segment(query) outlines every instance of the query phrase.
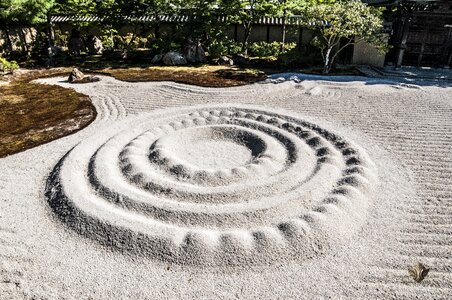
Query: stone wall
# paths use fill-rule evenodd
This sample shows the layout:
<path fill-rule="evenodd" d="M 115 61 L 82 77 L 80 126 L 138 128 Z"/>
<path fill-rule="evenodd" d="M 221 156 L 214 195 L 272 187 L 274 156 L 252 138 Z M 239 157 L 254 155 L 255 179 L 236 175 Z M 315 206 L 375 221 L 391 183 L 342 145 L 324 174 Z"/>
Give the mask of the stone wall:
<path fill-rule="evenodd" d="M 11 27 L 8 32 L 0 30 L 0 53 L 4 51 L 9 50 L 21 52 L 26 52 L 30 50 L 34 41 L 36 37 L 37 32 L 35 28 L 25 27 Z M 11 45 L 9 45 L 8 36 L 11 42 Z"/>
<path fill-rule="evenodd" d="M 360 42 L 355 45 L 353 49 L 352 64 L 363 65 L 367 65 L 379 67 L 383 67 L 385 62 L 385 54 L 381 54 L 375 47 L 365 42 Z"/>
<path fill-rule="evenodd" d="M 373 47 L 365 43 L 360 43 L 355 45 L 351 63 L 376 66 L 383 66 L 384 62 L 384 55 L 382 55 Z M 9 30 L 10 39 L 13 47 L 12 51 L 27 51 L 31 50 L 32 44 L 36 37 L 36 29 L 25 27 L 14 27 Z M 269 42 L 278 41 L 282 41 L 282 26 L 278 25 L 254 25 L 250 38 L 250 42 L 264 41 Z M 305 45 L 310 43 L 313 36 L 312 31 L 297 27 L 287 26 L 286 31 L 286 42 L 300 42 Z M 231 39 L 235 39 L 239 42 L 243 41 L 244 35 L 244 28 L 240 25 L 231 25 L 226 33 Z M 54 25 L 54 29 L 69 35 L 73 26 L 67 23 Z M 9 46 L 7 42 L 6 33 L 0 30 L 0 53 L 5 50 L 9 50 Z M 174 30 L 173 24 L 162 24 L 159 32 L 171 34 Z M 100 27 L 93 26 L 90 30 L 89 34 L 100 35 L 102 31 Z M 125 34 L 132 31 L 132 26 L 124 26 L 117 31 L 121 34 Z"/>

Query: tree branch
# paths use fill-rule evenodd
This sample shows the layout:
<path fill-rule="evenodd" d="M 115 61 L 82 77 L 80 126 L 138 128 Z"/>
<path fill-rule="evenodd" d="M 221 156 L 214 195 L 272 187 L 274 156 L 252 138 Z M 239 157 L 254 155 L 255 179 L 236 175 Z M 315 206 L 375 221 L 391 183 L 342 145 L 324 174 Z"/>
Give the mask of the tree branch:
<path fill-rule="evenodd" d="M 353 38 L 350 38 L 346 44 L 340 48 L 339 48 L 338 52 L 337 50 L 333 56 L 332 55 L 331 62 L 333 62 L 335 58 L 336 58 L 338 54 L 348 46 L 356 43 L 357 42 L 352 42 L 353 40 Z"/>

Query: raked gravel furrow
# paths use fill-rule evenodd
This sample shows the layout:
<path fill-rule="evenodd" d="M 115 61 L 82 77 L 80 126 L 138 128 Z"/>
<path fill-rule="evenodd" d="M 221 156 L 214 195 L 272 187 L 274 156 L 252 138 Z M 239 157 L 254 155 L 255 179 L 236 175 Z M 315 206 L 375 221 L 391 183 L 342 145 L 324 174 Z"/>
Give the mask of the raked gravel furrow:
<path fill-rule="evenodd" d="M 308 80 L 298 83 L 290 82 L 258 84 L 235 88 L 211 89 L 166 82 L 148 83 L 125 83 L 103 76 L 100 83 L 73 86 L 56 79 L 46 79 L 40 81 L 73 88 L 92 97 L 98 111 L 98 119 L 86 131 L 69 139 L 73 145 L 82 137 L 107 124 L 114 124 L 113 120 L 155 109 L 203 104 L 237 103 L 259 105 L 271 108 L 280 108 L 324 121 L 334 127 L 345 128 L 358 137 L 382 148 L 392 160 L 404 168 L 404 178 L 413 188 L 400 187 L 405 196 L 392 204 L 393 215 L 376 216 L 373 224 L 382 228 L 375 254 L 369 254 L 353 261 L 356 265 L 343 264 L 346 270 L 334 276 L 334 270 L 342 268 L 319 261 L 321 271 L 312 264 L 311 273 L 294 265 L 271 269 L 247 270 L 243 274 L 226 271 L 215 273 L 180 270 L 171 276 L 166 273 L 151 276 L 167 276 L 179 285 L 172 285 L 158 280 L 137 286 L 137 280 L 111 275 L 121 284 L 124 279 L 130 285 L 127 291 L 111 285 L 105 278 L 94 287 L 85 282 L 86 295 L 98 293 L 99 299 L 112 298 L 131 298 L 141 295 L 140 288 L 148 297 L 166 299 L 184 295 L 188 298 L 205 298 L 322 299 L 326 298 L 363 299 L 449 299 L 452 294 L 452 239 L 452 106 L 452 88 L 380 83 L 374 81 L 338 82 Z M 408 274 L 408 268 L 419 261 L 432 269 L 422 283 L 415 283 Z M 87 278 L 95 278 L 95 270 L 81 266 L 87 273 Z M 195 276 L 187 282 L 187 272 Z M 105 264 L 109 260 L 103 256 L 99 256 Z M 190 289 L 199 288 L 199 295 Z M 50 166 L 46 166 L 46 177 Z M 384 231 L 386 222 L 389 229 Z M 135 263 L 135 268 L 142 268 Z"/>
<path fill-rule="evenodd" d="M 355 106 L 352 112 L 333 114 L 335 120 L 338 116 L 342 123 L 350 126 L 357 127 L 371 138 L 397 156 L 408 168 L 412 167 L 412 178 L 417 184 L 417 191 L 426 195 L 433 195 L 440 193 L 446 201 L 452 199 L 452 98 L 449 93 L 449 102 L 441 102 L 435 103 L 435 99 L 431 98 L 424 92 L 418 92 L 414 97 L 398 98 L 386 98 L 378 103 L 379 109 L 375 112 L 371 110 L 368 103 L 364 102 Z M 439 208 L 444 214 L 429 214 L 424 212 L 432 209 L 432 204 L 424 197 L 416 197 L 396 207 L 404 212 L 408 211 L 412 213 L 405 214 L 406 223 L 400 225 L 400 233 L 395 234 L 399 245 L 395 246 L 396 251 L 387 254 L 396 262 L 403 256 L 406 263 L 403 270 L 395 263 L 379 264 L 363 279 L 367 283 L 380 284 L 378 292 L 372 291 L 371 296 L 378 298 L 399 297 L 410 297 L 403 291 L 417 285 L 408 276 L 407 270 L 409 265 L 413 265 L 418 261 L 429 264 L 422 259 L 435 259 L 435 265 L 448 270 L 451 268 L 452 247 L 449 239 L 444 239 L 444 234 L 449 234 L 452 222 L 452 214 L 449 209 L 452 202 L 447 202 L 445 211 L 440 204 L 433 206 Z M 423 299 L 448 299 L 452 293 L 452 277 L 450 273 L 436 273 L 434 266 L 430 266 L 432 270 L 429 276 L 416 289 L 412 294 Z M 427 239 L 423 233 L 411 233 L 404 235 L 405 228 L 423 226 L 432 226 L 425 230 L 429 235 Z M 430 286 L 446 288 L 444 293 L 431 293 Z M 372 119 L 369 123 L 361 117 L 372 112 Z M 397 271 L 396 275 L 388 276 L 386 269 Z M 308 114 L 318 113 L 318 109 L 311 110 L 305 106 Z M 436 230 L 436 226 L 444 226 L 443 230 Z M 330 108 L 325 104 L 323 113 Z M 448 97 L 445 92 L 443 98 Z M 375 108 L 375 101 L 371 106 Z"/>
<path fill-rule="evenodd" d="M 398 123 L 399 119 L 394 116 L 394 121 L 400 127 L 394 130 L 386 123 L 379 126 L 378 122 L 373 122 L 373 127 L 365 132 L 371 136 L 374 136 L 381 144 L 388 143 L 388 136 L 398 135 L 402 138 L 390 139 L 391 152 L 397 155 L 402 162 L 407 161 L 408 170 L 412 166 L 417 166 L 411 170 L 413 178 L 417 184 L 417 189 L 425 195 L 440 193 L 445 197 L 452 198 L 452 186 L 451 182 L 452 174 L 452 134 L 451 130 L 452 118 L 450 107 L 440 107 L 436 109 L 418 105 L 416 100 L 409 108 L 416 107 L 417 112 L 410 114 L 411 122 Z M 411 211 L 406 215 L 407 223 L 401 225 L 401 231 L 398 235 L 397 253 L 392 253 L 393 260 L 398 261 L 402 255 L 406 263 L 414 265 L 417 260 L 428 265 L 428 261 L 434 258 L 435 262 L 429 276 L 418 286 L 415 295 L 421 298 L 447 299 L 451 295 L 452 277 L 450 273 L 452 252 L 451 241 L 433 228 L 426 230 L 428 237 L 424 234 L 404 233 L 404 227 L 416 227 L 425 225 L 444 226 L 449 227 L 452 222 L 452 215 L 449 208 L 452 203 L 448 202 L 446 208 L 436 205 L 443 213 L 439 215 L 427 212 L 433 207 L 425 198 L 416 198 L 400 207 L 404 212 Z M 401 292 L 401 286 L 415 286 L 412 280 L 400 281 L 407 273 L 406 265 L 404 270 L 398 270 L 395 263 L 390 263 L 386 266 L 378 268 L 365 278 L 366 282 L 383 284 L 378 293 L 373 295 L 384 297 L 393 294 L 397 294 L 396 298 L 408 296 Z M 441 288 L 446 288 L 447 293 L 436 295 L 430 291 L 430 286 Z M 439 271 L 435 266 L 441 266 L 446 272 Z M 383 270 L 388 267 L 393 273 L 389 274 Z M 426 147 L 420 148 L 418 144 L 422 144 Z M 433 126 L 431 121 L 436 120 Z M 427 114 L 430 118 L 424 118 Z"/>

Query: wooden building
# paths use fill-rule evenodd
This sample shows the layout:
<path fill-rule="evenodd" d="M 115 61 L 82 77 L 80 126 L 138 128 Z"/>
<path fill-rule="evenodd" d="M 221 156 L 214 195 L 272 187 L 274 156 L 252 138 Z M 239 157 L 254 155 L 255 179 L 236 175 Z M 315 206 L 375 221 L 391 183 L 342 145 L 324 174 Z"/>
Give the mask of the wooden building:
<path fill-rule="evenodd" d="M 370 5 L 388 8 L 385 14 L 385 30 L 388 34 L 388 42 L 392 47 L 386 56 L 382 56 L 372 47 L 364 43 L 359 44 L 347 50 L 343 63 L 364 64 L 379 66 L 385 64 L 400 67 L 401 65 L 447 67 L 451 67 L 452 59 L 452 0 L 361 0 Z M 283 18 L 262 18 L 255 25 L 249 41 L 282 41 Z M 287 23 L 288 34 L 285 41 L 305 44 L 309 43 L 312 36 L 312 32 L 304 28 L 296 17 L 292 17 Z M 94 17 L 62 16 L 52 16 L 52 20 L 55 25 L 64 31 L 74 22 L 98 22 L 100 18 Z M 183 16 L 168 16 L 163 19 L 162 30 L 171 31 L 175 24 L 186 21 Z M 236 23 L 229 27 L 228 35 L 238 41 L 243 40 L 243 28 Z M 130 18 L 130 21 L 147 22 L 153 22 L 152 17 L 144 16 L 136 18 Z"/>
<path fill-rule="evenodd" d="M 450 68 L 452 56 L 452 0 L 411 0 L 389 1 L 367 0 L 374 5 L 382 5 L 397 9 L 386 13 L 385 17 L 392 25 L 389 42 L 392 48 L 385 58 L 386 63 L 398 67 L 402 65 L 420 66 L 443 67 Z"/>

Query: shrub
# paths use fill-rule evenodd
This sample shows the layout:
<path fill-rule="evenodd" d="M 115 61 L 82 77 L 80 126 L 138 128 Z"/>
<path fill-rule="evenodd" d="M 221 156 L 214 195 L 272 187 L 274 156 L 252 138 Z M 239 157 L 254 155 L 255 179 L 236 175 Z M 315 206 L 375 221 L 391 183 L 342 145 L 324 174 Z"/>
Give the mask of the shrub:
<path fill-rule="evenodd" d="M 69 39 L 69 34 L 60 30 L 56 29 L 55 32 L 55 37 L 54 44 L 58 46 L 65 47 L 69 46 L 68 45 Z"/>
<path fill-rule="evenodd" d="M 128 50 L 128 51 L 136 49 L 141 47 L 145 47 L 145 46 L 148 41 L 146 37 L 143 37 L 137 36 L 131 33 L 127 33 L 127 34 L 123 36 L 123 35 L 116 34 L 113 36 L 113 40 L 117 48 L 121 50 Z"/>
<path fill-rule="evenodd" d="M 237 55 L 242 53 L 242 47 L 241 43 L 238 43 L 234 41 L 230 40 L 228 46 L 228 53 L 231 55 Z"/>
<path fill-rule="evenodd" d="M 261 41 L 262 42 L 255 42 L 250 44 L 249 47 L 249 52 L 250 56 L 261 57 L 277 56 L 280 50 L 280 43 L 276 42 L 269 43 Z"/>
<path fill-rule="evenodd" d="M 172 51 L 179 51 L 182 49 L 182 45 L 178 40 L 173 38 L 169 35 L 165 34 L 160 37 L 160 38 L 156 39 L 150 43 L 151 52 L 160 54 L 165 53 Z"/>
<path fill-rule="evenodd" d="M 101 31 L 100 39 L 102 43 L 104 50 L 114 50 L 115 46 L 114 39 L 114 35 L 118 34 L 117 30 L 108 28 Z"/>
<path fill-rule="evenodd" d="M 321 66 L 322 62 L 322 58 L 320 54 L 313 45 L 303 45 L 301 49 L 296 48 L 292 48 L 292 49 L 286 52 L 279 55 L 278 60 L 280 65 L 285 67 L 308 68 Z"/>
<path fill-rule="evenodd" d="M 48 51 L 49 43 L 47 37 L 45 33 L 41 31 L 40 30 L 37 34 L 33 44 L 32 53 L 32 58 L 33 58 L 40 61 L 44 61 L 48 56 Z"/>
<path fill-rule="evenodd" d="M 218 58 L 227 54 L 228 54 L 228 48 L 225 44 L 224 42 L 216 40 L 217 41 L 214 41 L 209 45 L 207 50 L 211 58 Z"/>
<path fill-rule="evenodd" d="M 229 55 L 236 55 L 241 53 L 242 51 L 242 45 L 229 39 L 224 39 L 222 40 L 215 40 L 211 42 L 207 49 L 208 52 L 211 58 L 219 58 L 220 56 Z"/>
<path fill-rule="evenodd" d="M 281 43 L 275 41 L 270 43 L 264 42 L 255 42 L 249 45 L 249 51 L 251 56 L 262 57 L 271 57 L 269 56 L 278 57 L 281 53 Z M 289 51 L 295 48 L 297 44 L 293 43 L 285 43 L 285 50 Z"/>
<path fill-rule="evenodd" d="M 19 68 L 19 66 L 16 61 L 9 61 L 2 57 L 0 57 L 0 71 L 3 72 L 9 73 Z"/>

